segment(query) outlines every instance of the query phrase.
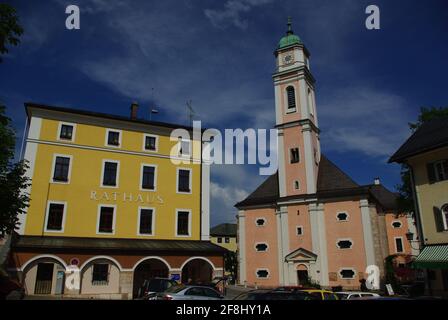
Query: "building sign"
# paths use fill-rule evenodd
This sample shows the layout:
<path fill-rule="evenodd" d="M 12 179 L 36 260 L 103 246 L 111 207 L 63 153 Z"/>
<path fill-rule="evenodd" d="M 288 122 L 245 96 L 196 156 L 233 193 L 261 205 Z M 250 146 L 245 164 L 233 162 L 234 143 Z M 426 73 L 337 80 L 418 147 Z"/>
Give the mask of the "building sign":
<path fill-rule="evenodd" d="M 143 204 L 153 204 L 155 203 L 160 204 L 164 204 L 162 197 L 156 194 L 144 193 L 116 192 L 110 192 L 96 191 L 92 190 L 90 193 L 90 200 L 97 201 L 111 201 L 116 202 L 120 201 L 122 202 L 129 203 L 133 202 Z"/>

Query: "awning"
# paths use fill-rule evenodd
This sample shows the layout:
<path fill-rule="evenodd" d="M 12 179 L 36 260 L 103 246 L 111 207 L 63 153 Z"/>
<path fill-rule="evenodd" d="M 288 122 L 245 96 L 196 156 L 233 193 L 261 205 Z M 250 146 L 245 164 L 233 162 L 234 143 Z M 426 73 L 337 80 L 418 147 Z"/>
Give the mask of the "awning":
<path fill-rule="evenodd" d="M 421 269 L 448 269 L 448 245 L 432 245 L 430 246 L 426 246 L 414 261 L 412 265 L 414 268 Z"/>

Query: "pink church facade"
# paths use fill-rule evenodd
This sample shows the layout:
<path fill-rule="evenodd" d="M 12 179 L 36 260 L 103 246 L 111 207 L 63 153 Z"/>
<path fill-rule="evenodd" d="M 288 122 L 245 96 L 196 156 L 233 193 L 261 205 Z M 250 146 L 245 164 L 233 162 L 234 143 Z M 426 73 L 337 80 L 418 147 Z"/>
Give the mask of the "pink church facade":
<path fill-rule="evenodd" d="M 294 34 L 289 23 L 287 35 L 283 37 L 275 53 L 276 61 L 276 71 L 273 76 L 275 95 L 276 127 L 279 133 L 278 140 L 279 169 L 277 173 L 269 177 L 247 198 L 236 204 L 238 210 L 238 229 L 239 283 L 259 287 L 294 286 L 307 283 L 311 280 L 318 283 L 323 287 L 341 286 L 348 289 L 359 288 L 360 280 L 367 278 L 366 269 L 370 265 L 379 266 L 380 278 L 384 277 L 384 260 L 388 255 L 409 256 L 415 253 L 406 237 L 408 230 L 416 234 L 413 219 L 404 214 L 395 213 L 395 195 L 377 181 L 370 185 L 359 185 L 321 153 L 315 93 L 315 81 L 310 70 L 309 53 L 299 37 Z"/>

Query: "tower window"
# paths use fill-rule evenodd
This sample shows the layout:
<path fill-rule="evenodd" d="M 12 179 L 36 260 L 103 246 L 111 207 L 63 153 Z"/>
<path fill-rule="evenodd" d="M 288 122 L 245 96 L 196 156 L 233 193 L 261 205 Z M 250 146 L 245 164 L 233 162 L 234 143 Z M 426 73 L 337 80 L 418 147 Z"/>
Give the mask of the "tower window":
<path fill-rule="evenodd" d="M 341 240 L 337 242 L 337 245 L 339 249 L 351 249 L 353 244 L 351 240 Z"/>
<path fill-rule="evenodd" d="M 257 278 L 268 278 L 269 274 L 269 271 L 266 269 L 258 269 L 256 272 Z"/>
<path fill-rule="evenodd" d="M 257 219 L 256 220 L 256 225 L 260 227 L 265 225 L 266 222 L 264 218 L 259 218 Z"/>
<path fill-rule="evenodd" d="M 337 220 L 340 221 L 348 221 L 348 214 L 345 212 L 339 212 L 337 215 Z"/>
<path fill-rule="evenodd" d="M 290 86 L 288 86 L 286 90 L 287 92 L 287 93 L 288 111 L 295 110 L 296 108 L 295 90 L 294 87 Z"/>
<path fill-rule="evenodd" d="M 355 275 L 355 271 L 352 269 L 342 269 L 339 273 L 341 278 L 344 279 L 354 279 Z"/>
<path fill-rule="evenodd" d="M 257 252 L 263 252 L 267 251 L 268 247 L 269 246 L 265 243 L 257 243 L 255 247 Z"/>
<path fill-rule="evenodd" d="M 290 162 L 293 163 L 298 163 L 300 160 L 299 148 L 293 148 L 291 149 L 290 150 Z"/>
<path fill-rule="evenodd" d="M 298 180 L 295 180 L 294 183 L 294 188 L 295 190 L 299 190 L 300 188 L 300 184 Z"/>
<path fill-rule="evenodd" d="M 298 226 L 296 229 L 297 235 L 299 236 L 303 235 L 303 228 L 302 226 Z"/>
<path fill-rule="evenodd" d="M 396 238 L 395 237 L 396 253 L 402 253 L 404 251 L 403 248 L 403 239 L 400 237 Z"/>
<path fill-rule="evenodd" d="M 402 224 L 400 221 L 394 221 L 392 224 L 393 228 L 401 228 Z"/>

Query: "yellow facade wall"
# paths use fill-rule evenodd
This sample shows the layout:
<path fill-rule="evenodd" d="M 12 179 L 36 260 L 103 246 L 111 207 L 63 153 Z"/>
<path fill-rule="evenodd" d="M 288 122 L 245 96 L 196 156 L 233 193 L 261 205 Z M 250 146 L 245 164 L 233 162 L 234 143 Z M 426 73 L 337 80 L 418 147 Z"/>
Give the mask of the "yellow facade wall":
<path fill-rule="evenodd" d="M 409 159 L 409 164 L 413 167 L 417 195 L 424 236 L 426 244 L 448 243 L 448 232 L 437 232 L 433 210 L 433 206 L 440 208 L 445 204 L 448 204 L 448 180 L 441 181 L 430 184 L 428 178 L 426 165 L 429 163 L 444 159 L 448 159 L 448 148 L 444 148 L 438 150 L 417 156 Z"/>
<path fill-rule="evenodd" d="M 63 142 L 65 146 L 50 144 L 62 142 L 57 140 L 59 121 L 46 119 L 42 119 L 40 134 L 32 180 L 31 202 L 26 216 L 25 235 L 35 235 L 80 237 L 99 237 L 161 239 L 177 239 L 200 240 L 200 163 L 174 165 L 170 159 L 141 154 L 124 153 L 119 151 L 143 153 L 143 132 L 122 130 L 122 147 L 117 149 L 105 146 L 106 127 L 76 123 L 75 142 Z M 63 201 L 67 203 L 64 232 L 44 232 L 47 201 Z M 117 205 L 115 231 L 113 235 L 97 235 L 98 204 Z M 69 155 L 73 157 L 69 184 L 59 184 L 50 182 L 52 177 L 53 158 L 55 154 Z M 118 188 L 101 188 L 102 163 L 104 159 L 120 161 Z M 155 208 L 154 236 L 138 236 L 138 206 Z M 191 209 L 191 237 L 175 237 L 176 225 L 176 209 Z M 140 191 L 141 164 L 157 165 L 156 191 Z M 177 168 L 192 168 L 192 194 L 178 194 L 176 188 Z M 169 155 L 171 147 L 177 143 L 170 141 L 169 136 L 159 135 L 159 143 L 157 155 Z M 92 192 L 96 192 L 96 197 L 92 197 Z"/>

